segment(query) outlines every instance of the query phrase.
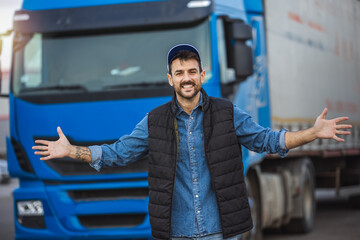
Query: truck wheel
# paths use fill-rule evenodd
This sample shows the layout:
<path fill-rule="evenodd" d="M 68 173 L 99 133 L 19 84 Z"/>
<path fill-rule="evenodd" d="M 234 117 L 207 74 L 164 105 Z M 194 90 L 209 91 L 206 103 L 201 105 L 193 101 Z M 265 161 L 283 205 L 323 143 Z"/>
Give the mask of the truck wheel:
<path fill-rule="evenodd" d="M 249 172 L 246 178 L 247 189 L 248 191 L 249 201 L 251 209 L 251 213 L 254 227 L 248 232 L 244 233 L 242 239 L 251 240 L 262 240 L 261 214 L 261 203 L 260 198 L 259 185 L 257 179 L 257 178 L 254 172 Z"/>
<path fill-rule="evenodd" d="M 288 225 L 285 226 L 284 229 L 286 232 L 295 233 L 306 233 L 310 232 L 313 228 L 315 215 L 315 208 L 316 204 L 315 199 L 315 193 L 314 195 L 315 190 L 314 169 L 312 163 L 308 160 L 306 160 L 302 163 L 305 165 L 301 177 L 300 188 L 299 205 L 296 207 L 300 207 L 302 212 L 302 217 L 298 218 L 293 218 Z"/>

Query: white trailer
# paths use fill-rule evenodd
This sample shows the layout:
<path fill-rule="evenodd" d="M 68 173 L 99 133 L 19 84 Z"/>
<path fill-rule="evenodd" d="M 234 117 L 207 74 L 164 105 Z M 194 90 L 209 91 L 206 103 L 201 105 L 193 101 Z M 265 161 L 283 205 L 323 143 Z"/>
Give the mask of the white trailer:
<path fill-rule="evenodd" d="M 254 201 L 254 217 L 257 228 L 276 228 L 281 227 L 291 232 L 309 232 L 313 228 L 315 209 L 315 203 L 314 192 L 316 187 L 331 187 L 336 189 L 336 194 L 340 194 L 340 186 L 360 185 L 360 0 L 264 0 L 264 7 L 266 27 L 267 54 L 272 122 L 272 129 L 277 130 L 285 128 L 291 131 L 295 131 L 311 127 L 315 121 L 315 117 L 319 115 L 326 106 L 329 111 L 327 118 L 332 118 L 340 116 L 348 116 L 352 125 L 351 135 L 345 137 L 345 143 L 339 143 L 333 140 L 317 140 L 309 144 L 292 150 L 285 159 L 280 159 L 276 156 L 270 155 L 248 174 L 249 191 Z M 255 239 L 261 238 L 261 234 L 256 234 Z"/>

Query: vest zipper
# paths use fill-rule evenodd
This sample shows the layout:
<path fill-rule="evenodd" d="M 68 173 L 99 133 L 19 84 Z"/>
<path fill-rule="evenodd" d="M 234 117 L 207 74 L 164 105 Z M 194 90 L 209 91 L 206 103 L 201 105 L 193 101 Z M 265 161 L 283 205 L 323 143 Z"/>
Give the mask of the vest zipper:
<path fill-rule="evenodd" d="M 170 215 L 169 219 L 170 223 L 169 236 L 170 238 L 171 232 L 171 225 L 172 213 L 173 197 L 175 185 L 175 181 L 177 165 L 177 162 L 179 150 L 179 141 L 178 126 L 176 118 L 176 115 L 174 118 L 174 129 L 176 137 L 176 153 L 175 164 L 173 178 L 173 183 L 171 196 Z"/>

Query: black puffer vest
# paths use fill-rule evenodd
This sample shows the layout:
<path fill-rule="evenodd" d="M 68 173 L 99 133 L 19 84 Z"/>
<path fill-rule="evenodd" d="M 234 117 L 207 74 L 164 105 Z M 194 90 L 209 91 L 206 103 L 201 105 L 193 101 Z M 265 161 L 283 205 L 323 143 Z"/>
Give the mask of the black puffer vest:
<path fill-rule="evenodd" d="M 204 113 L 203 120 L 205 155 L 210 173 L 212 184 L 214 188 L 221 222 L 223 237 L 226 238 L 234 236 L 250 230 L 253 227 L 247 192 L 244 179 L 241 149 L 235 131 L 233 117 L 233 106 L 231 102 L 222 99 L 210 97 L 202 90 L 203 98 L 203 109 Z M 149 136 L 149 171 L 148 175 L 149 187 L 149 212 L 152 231 L 152 235 L 154 239 L 169 239 L 171 228 L 171 217 L 172 201 L 179 141 L 176 118 L 177 104 L 174 96 L 172 101 L 156 108 L 151 111 L 148 116 Z"/>

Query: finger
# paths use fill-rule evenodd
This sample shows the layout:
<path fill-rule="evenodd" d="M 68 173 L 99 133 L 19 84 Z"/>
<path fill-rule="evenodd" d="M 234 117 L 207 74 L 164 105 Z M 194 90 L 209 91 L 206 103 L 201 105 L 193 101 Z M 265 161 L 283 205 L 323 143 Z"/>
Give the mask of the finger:
<path fill-rule="evenodd" d="M 341 138 L 340 138 L 335 135 L 333 138 L 335 140 L 339 142 L 344 142 L 345 140 Z"/>
<path fill-rule="evenodd" d="M 59 137 L 65 137 L 65 136 L 62 131 L 59 125 L 57 128 L 57 130 Z"/>
<path fill-rule="evenodd" d="M 336 131 L 336 134 L 346 135 L 350 135 L 350 132 L 348 131 Z"/>
<path fill-rule="evenodd" d="M 336 129 L 348 129 L 352 128 L 352 125 L 338 124 L 340 125 L 336 125 Z"/>
<path fill-rule="evenodd" d="M 49 145 L 50 141 L 44 140 L 35 140 L 35 144 L 36 143 L 38 144 Z"/>
<path fill-rule="evenodd" d="M 46 156 L 48 157 L 43 157 L 39 159 L 44 161 L 45 160 L 49 160 L 53 158 L 50 156 Z"/>
<path fill-rule="evenodd" d="M 33 146 L 32 149 L 37 150 L 48 150 L 48 146 L 44 146 L 40 145 L 42 146 Z"/>
<path fill-rule="evenodd" d="M 44 156 L 48 156 L 51 154 L 47 151 L 36 151 L 35 154 L 38 155 Z"/>
<path fill-rule="evenodd" d="M 345 121 L 349 119 L 348 117 L 340 117 L 333 119 L 336 123 L 338 123 L 342 121 Z"/>
<path fill-rule="evenodd" d="M 322 119 L 326 119 L 325 118 L 328 112 L 328 109 L 326 108 L 325 107 L 322 113 L 321 113 L 319 117 Z"/>

